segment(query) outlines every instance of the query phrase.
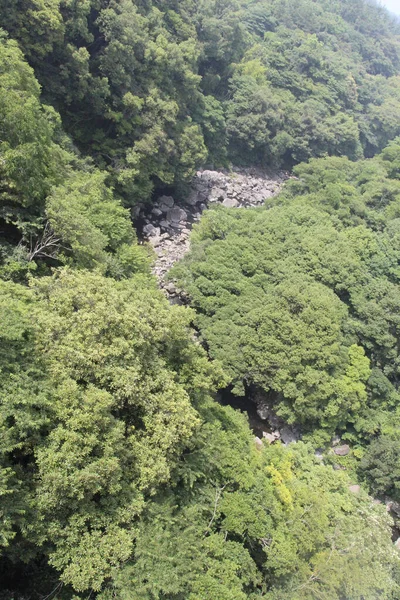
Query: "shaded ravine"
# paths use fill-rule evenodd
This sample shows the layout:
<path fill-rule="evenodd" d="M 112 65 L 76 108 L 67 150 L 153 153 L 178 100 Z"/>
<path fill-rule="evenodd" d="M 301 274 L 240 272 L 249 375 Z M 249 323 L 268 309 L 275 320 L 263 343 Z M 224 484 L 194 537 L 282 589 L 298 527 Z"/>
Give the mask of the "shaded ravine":
<path fill-rule="evenodd" d="M 290 176 L 287 172 L 272 173 L 252 168 L 253 169 L 237 169 L 230 171 L 219 171 L 203 170 L 198 172 L 193 180 L 188 193 L 183 201 L 178 202 L 171 196 L 164 195 L 157 198 L 150 208 L 140 207 L 135 216 L 140 228 L 139 233 L 143 240 L 151 244 L 156 254 L 153 270 L 161 288 L 172 303 L 183 303 L 187 301 L 185 291 L 177 288 L 166 276 L 174 264 L 183 258 L 190 248 L 190 233 L 194 223 L 198 222 L 204 210 L 219 204 L 228 208 L 242 208 L 249 209 L 262 206 L 266 201 L 279 193 L 283 184 Z M 236 397 L 229 389 L 219 391 L 216 398 L 222 404 L 228 405 L 247 414 L 250 426 L 259 443 L 264 436 L 270 443 L 280 438 L 285 443 L 297 438 L 292 431 L 283 424 L 266 406 L 265 400 L 250 392 L 244 397 Z"/>

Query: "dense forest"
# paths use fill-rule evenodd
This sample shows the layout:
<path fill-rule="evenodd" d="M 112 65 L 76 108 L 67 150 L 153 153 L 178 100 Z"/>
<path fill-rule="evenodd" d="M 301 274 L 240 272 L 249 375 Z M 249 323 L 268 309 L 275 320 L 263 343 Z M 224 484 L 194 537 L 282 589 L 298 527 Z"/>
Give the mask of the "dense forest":
<path fill-rule="evenodd" d="M 0 0 L 0 600 L 400 600 L 400 472 L 400 23 L 382 7 L 367 0 Z M 251 209 L 217 207 L 205 211 L 192 233 L 190 252 L 169 274 L 188 295 L 186 305 L 172 305 L 159 288 L 151 270 L 155 257 L 151 245 L 142 242 L 136 207 L 151 207 L 161 193 L 183 200 L 197 169 L 279 168 L 291 173 L 280 194 Z M 282 421 L 300 432 L 301 440 L 291 444 L 255 439 L 246 414 L 220 401 L 223 393 L 251 404 L 260 395 Z"/>

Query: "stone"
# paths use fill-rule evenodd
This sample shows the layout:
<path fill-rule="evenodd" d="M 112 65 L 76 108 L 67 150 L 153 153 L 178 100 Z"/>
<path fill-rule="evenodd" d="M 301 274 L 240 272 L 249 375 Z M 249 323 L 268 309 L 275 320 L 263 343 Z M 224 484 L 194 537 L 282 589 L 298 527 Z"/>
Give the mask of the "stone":
<path fill-rule="evenodd" d="M 193 190 L 185 200 L 185 202 L 191 206 L 195 206 L 197 203 L 201 202 L 202 198 L 198 191 L 197 190 Z"/>
<path fill-rule="evenodd" d="M 160 246 L 163 242 L 162 238 L 159 236 L 151 236 L 149 239 L 149 243 L 155 248 Z"/>
<path fill-rule="evenodd" d="M 165 286 L 166 291 L 171 294 L 175 294 L 177 290 L 175 285 L 172 281 Z"/>
<path fill-rule="evenodd" d="M 131 213 L 133 218 L 137 218 L 140 214 L 143 208 L 143 204 L 139 203 L 138 204 L 134 206 L 131 210 Z"/>
<path fill-rule="evenodd" d="M 254 439 L 257 449 L 261 450 L 263 447 L 264 446 L 262 440 L 258 437 L 256 436 Z"/>
<path fill-rule="evenodd" d="M 387 500 L 385 504 L 386 504 L 386 508 L 387 512 L 389 512 L 393 513 L 396 517 L 396 518 L 400 518 L 400 504 L 397 502 L 393 500 Z"/>
<path fill-rule="evenodd" d="M 186 211 L 180 208 L 176 207 L 173 207 L 175 208 L 170 209 L 167 214 L 167 220 L 174 223 L 179 223 L 187 220 L 187 215 Z"/>
<path fill-rule="evenodd" d="M 332 446 L 337 446 L 339 445 L 341 440 L 340 436 L 337 436 L 336 434 L 332 440 Z"/>
<path fill-rule="evenodd" d="M 170 225 L 168 221 L 162 220 L 159 224 L 161 228 L 165 229 L 169 228 Z"/>
<path fill-rule="evenodd" d="M 238 206 L 239 202 L 235 199 L 231 197 L 227 197 L 222 203 L 222 205 L 228 208 L 233 208 Z"/>
<path fill-rule="evenodd" d="M 339 456 L 345 456 L 349 454 L 350 449 L 349 445 L 345 444 L 346 445 L 339 446 L 335 448 L 334 449 L 334 453 Z"/>
<path fill-rule="evenodd" d="M 226 196 L 226 191 L 221 188 L 213 188 L 209 196 L 209 200 L 210 202 L 214 202 L 223 201 L 224 200 Z"/>
<path fill-rule="evenodd" d="M 159 208 L 156 207 L 151 211 L 154 216 L 156 217 L 160 217 L 163 213 Z"/>
<path fill-rule="evenodd" d="M 161 232 L 159 227 L 156 227 L 150 223 L 150 224 L 145 225 L 143 228 L 143 233 L 147 236 L 149 237 L 154 236 L 159 237 Z"/>
<path fill-rule="evenodd" d="M 287 426 L 285 426 L 280 430 L 282 442 L 286 445 L 291 443 L 295 443 L 299 440 L 299 435 L 294 430 Z"/>
<path fill-rule="evenodd" d="M 395 547 L 400 550 L 400 536 L 394 543 Z"/>
<path fill-rule="evenodd" d="M 361 486 L 356 484 L 349 486 L 349 491 L 355 494 L 358 494 L 360 492 L 361 488 Z"/>
<path fill-rule="evenodd" d="M 256 411 L 261 420 L 267 420 L 269 415 L 269 407 L 266 403 L 262 402 L 258 402 L 257 405 L 257 411 Z"/>
<path fill-rule="evenodd" d="M 169 207 L 167 208 L 171 208 L 173 207 L 175 202 L 174 201 L 173 197 L 169 196 L 161 196 L 159 199 L 159 203 L 163 205 Z"/>
<path fill-rule="evenodd" d="M 274 443 L 276 440 L 275 436 L 271 433 L 263 432 L 263 438 L 267 440 L 269 443 L 270 444 Z"/>

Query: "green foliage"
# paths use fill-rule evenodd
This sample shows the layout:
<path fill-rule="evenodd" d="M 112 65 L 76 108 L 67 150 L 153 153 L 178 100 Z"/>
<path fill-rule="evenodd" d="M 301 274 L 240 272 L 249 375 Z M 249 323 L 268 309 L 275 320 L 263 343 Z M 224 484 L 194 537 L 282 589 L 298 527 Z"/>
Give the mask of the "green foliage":
<path fill-rule="evenodd" d="M 60 0 L 0 0 L 0 229 L 0 598 L 39 599 L 243 600 L 388 599 L 399 598 L 399 555 L 391 540 L 390 517 L 362 491 L 353 493 L 354 456 L 360 457 L 359 476 L 372 493 L 398 497 L 400 212 L 399 76 L 399 27 L 382 8 L 363 0 L 123 0 L 106 2 Z M 230 161 L 289 166 L 310 159 L 296 168 L 283 193 L 259 211 L 210 210 L 194 231 L 191 253 L 175 272 L 191 295 L 193 309 L 169 305 L 150 276 L 148 249 L 138 243 L 127 208 L 167 189 L 181 195 L 196 169 L 207 162 L 228 167 Z M 287 422 L 298 423 L 315 446 L 327 443 L 335 431 L 357 444 L 348 472 L 332 469 L 333 456 L 321 462 L 310 445 L 255 445 L 244 415 L 217 403 L 212 394 L 229 384 L 238 395 L 256 387 Z"/>
<path fill-rule="evenodd" d="M 66 243 L 72 253 L 73 261 L 79 268 L 99 268 L 104 272 L 109 271 L 118 278 L 128 276 L 137 271 L 146 271 L 148 263 L 144 249 L 137 246 L 134 231 L 131 224 L 129 212 L 113 197 L 112 190 L 105 185 L 105 174 L 100 172 L 87 173 L 79 172 L 73 174 L 64 184 L 53 189 L 46 202 L 46 214 L 52 229 L 66 251 L 64 260 L 68 261 L 69 254 Z"/>
<path fill-rule="evenodd" d="M 400 454 L 399 441 L 397 437 L 391 437 L 383 435 L 373 441 L 367 450 L 360 463 L 361 476 L 365 477 L 371 490 L 375 494 L 382 495 L 387 494 L 391 497 L 398 500 L 400 497 L 399 491 L 400 485 Z"/>
<path fill-rule="evenodd" d="M 246 0 L 166 2 L 129 0 L 102 5 L 90 0 L 78 4 L 67 1 L 60 2 L 9 3 L 3 0 L 0 9 L 5 15 L 2 26 L 20 42 L 22 49 L 35 69 L 46 99 L 60 111 L 65 128 L 82 151 L 94 158 L 98 167 L 109 172 L 113 183 L 128 205 L 150 198 L 154 187 L 181 186 L 206 159 L 217 164 L 225 164 L 228 159 L 241 162 L 291 165 L 315 156 L 345 155 L 353 159 L 374 154 L 400 133 L 396 116 L 399 109 L 399 28 L 381 8 L 360 0 L 330 2 L 303 0 L 293 5 L 286 0 L 250 2 Z"/>
<path fill-rule="evenodd" d="M 186 598 L 205 600 L 211 597 L 238 599 L 262 596 L 273 599 L 326 597 L 333 600 L 339 596 L 372 599 L 378 595 L 389 598 L 396 589 L 395 580 L 398 560 L 388 536 L 387 517 L 383 508 L 372 504 L 364 494 L 357 496 L 349 492 L 347 475 L 319 464 L 308 447 L 301 444 L 289 450 L 279 446 L 266 447 L 258 453 L 248 436 L 245 451 L 246 425 L 232 410 L 208 403 L 199 411 L 207 420 L 195 438 L 193 452 L 185 457 L 183 473 L 187 474 L 189 468 L 197 474 L 191 493 L 182 494 L 180 489 L 156 499 L 156 504 L 146 513 L 139 531 L 137 551 L 133 561 L 122 569 L 109 589 L 100 596 L 102 600 L 114 597 L 129 598 L 134 592 L 140 599 L 161 598 L 179 600 Z M 235 474 L 232 463 L 240 466 Z"/>
<path fill-rule="evenodd" d="M 190 314 L 182 309 L 171 309 L 154 286 L 141 276 L 119 284 L 95 274 L 66 270 L 51 278 L 44 278 L 34 284 L 32 292 L 14 284 L 4 283 L 5 296 L 2 308 L 8 327 L 3 333 L 5 360 L 1 379 L 2 393 L 2 459 L 3 477 L 11 502 L 3 531 L 4 543 L 18 531 L 24 542 L 18 558 L 29 552 L 29 543 L 44 548 L 51 562 L 62 574 L 62 580 L 73 585 L 76 590 L 98 589 L 116 566 L 131 555 L 136 532 L 134 524 L 143 508 L 145 497 L 170 478 L 171 468 L 189 441 L 198 419 L 189 398 L 191 386 L 186 370 L 190 369 L 206 389 L 210 385 L 207 364 L 200 348 L 193 345 L 187 331 Z M 13 497 L 20 497 L 21 508 Z M 12 547 L 9 556 L 16 558 Z M 201 385 L 197 385 L 201 397 Z"/>
<path fill-rule="evenodd" d="M 1 140 L 0 149 L 1 163 L 0 170 L 1 184 L 0 188 L 1 218 L 8 220 L 18 220 L 18 207 L 30 207 L 34 216 L 36 208 L 41 205 L 52 184 L 59 180 L 63 166 L 61 151 L 53 142 L 54 131 L 59 125 L 59 119 L 51 107 L 41 105 L 39 98 L 40 88 L 34 76 L 33 70 L 25 62 L 16 42 L 7 40 L 3 32 L 0 38 L 0 106 Z"/>

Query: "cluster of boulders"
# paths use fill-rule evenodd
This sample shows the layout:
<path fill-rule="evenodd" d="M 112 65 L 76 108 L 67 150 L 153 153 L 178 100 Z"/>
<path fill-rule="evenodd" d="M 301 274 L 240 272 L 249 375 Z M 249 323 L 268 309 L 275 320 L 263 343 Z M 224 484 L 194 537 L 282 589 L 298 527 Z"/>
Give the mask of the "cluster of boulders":
<path fill-rule="evenodd" d="M 261 420 L 266 422 L 266 428 L 272 429 L 269 431 L 263 431 L 263 438 L 265 439 L 271 444 L 278 440 L 279 440 L 286 445 L 301 439 L 301 433 L 299 429 L 300 428 L 288 426 L 275 412 L 264 392 L 260 390 L 258 390 L 252 393 L 252 401 L 256 403 L 257 409 L 257 413 Z"/>
<path fill-rule="evenodd" d="M 248 208 L 259 206 L 279 192 L 283 183 L 288 176 L 285 172 L 272 175 L 255 169 L 243 170 L 238 169 L 231 172 L 204 170 L 197 173 L 192 182 L 189 192 L 182 202 L 178 203 L 173 197 L 164 195 L 158 198 L 150 208 L 143 206 L 136 207 L 134 216 L 142 225 L 142 237 L 152 245 L 157 256 L 153 270 L 160 283 L 161 288 L 165 290 L 172 302 L 185 300 L 185 293 L 176 287 L 174 283 L 165 281 L 165 276 L 172 266 L 184 256 L 189 248 L 189 237 L 193 223 L 199 220 L 203 211 L 212 205 L 219 204 L 229 208 L 237 207 Z"/>

